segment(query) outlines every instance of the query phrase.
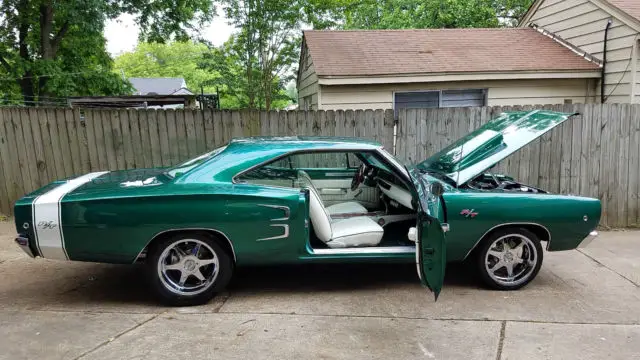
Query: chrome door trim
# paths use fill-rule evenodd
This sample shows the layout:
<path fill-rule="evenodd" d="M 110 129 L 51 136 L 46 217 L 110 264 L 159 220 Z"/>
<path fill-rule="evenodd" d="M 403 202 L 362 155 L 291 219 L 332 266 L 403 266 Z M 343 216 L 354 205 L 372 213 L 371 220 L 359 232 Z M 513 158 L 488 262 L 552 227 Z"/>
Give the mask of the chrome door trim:
<path fill-rule="evenodd" d="M 290 208 L 287 206 L 276 205 L 266 204 L 256 204 L 259 206 L 282 210 L 284 211 L 284 217 L 281 218 L 271 219 L 271 221 L 284 221 L 289 220 L 290 216 Z"/>
<path fill-rule="evenodd" d="M 415 253 L 415 246 L 395 246 L 393 247 L 371 247 L 351 248 L 329 249 L 311 249 L 309 253 L 316 255 L 328 255 L 351 254 L 411 254 Z"/>
<path fill-rule="evenodd" d="M 276 236 L 266 238 L 262 238 L 255 240 L 258 241 L 264 241 L 280 239 L 288 238 L 289 236 L 289 225 L 287 224 L 273 224 L 269 226 L 272 227 L 280 227 L 284 228 L 284 233 L 285 234 Z"/>

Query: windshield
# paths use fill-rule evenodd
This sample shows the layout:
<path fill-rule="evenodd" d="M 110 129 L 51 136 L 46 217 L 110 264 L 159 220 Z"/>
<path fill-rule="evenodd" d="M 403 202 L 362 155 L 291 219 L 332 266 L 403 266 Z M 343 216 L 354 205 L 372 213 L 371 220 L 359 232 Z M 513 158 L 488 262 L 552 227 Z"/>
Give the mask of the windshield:
<path fill-rule="evenodd" d="M 214 149 L 213 151 L 201 155 L 195 158 L 189 160 L 168 170 L 164 174 L 169 177 L 172 178 L 178 177 L 214 157 L 221 152 L 227 147 L 225 146 Z"/>

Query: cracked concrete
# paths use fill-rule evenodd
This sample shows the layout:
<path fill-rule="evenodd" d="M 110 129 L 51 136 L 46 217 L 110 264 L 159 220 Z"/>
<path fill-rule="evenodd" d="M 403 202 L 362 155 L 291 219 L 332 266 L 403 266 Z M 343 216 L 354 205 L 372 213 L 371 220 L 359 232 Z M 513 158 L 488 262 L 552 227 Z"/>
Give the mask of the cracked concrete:
<path fill-rule="evenodd" d="M 5 221 L 0 227 L 0 359 L 142 359 L 178 358 L 283 359 L 316 358 L 373 359 L 384 358 L 415 359 L 566 359 L 637 358 L 640 350 L 640 231 L 605 232 L 585 250 L 545 254 L 545 262 L 537 279 L 519 292 L 500 292 L 483 289 L 469 268 L 460 265 L 448 267 L 445 287 L 437 303 L 418 283 L 413 265 L 307 266 L 239 269 L 228 290 L 203 307 L 167 308 L 158 305 L 145 285 L 144 275 L 139 266 L 123 266 L 30 259 L 13 244 L 13 225 Z"/>

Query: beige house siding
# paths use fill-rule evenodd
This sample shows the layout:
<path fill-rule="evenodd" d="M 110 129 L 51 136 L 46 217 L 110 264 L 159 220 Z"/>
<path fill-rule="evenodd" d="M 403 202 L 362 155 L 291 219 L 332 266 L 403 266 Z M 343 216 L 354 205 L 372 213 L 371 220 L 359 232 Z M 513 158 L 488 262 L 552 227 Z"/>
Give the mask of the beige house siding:
<path fill-rule="evenodd" d="M 318 95 L 319 90 L 318 77 L 315 71 L 312 59 L 305 45 L 302 51 L 302 60 L 300 64 L 301 67 L 297 85 L 298 93 L 298 99 L 299 109 L 303 110 L 317 109 L 319 108 L 318 103 L 319 96 Z M 308 101 L 309 107 L 305 109 L 305 105 Z"/>
<path fill-rule="evenodd" d="M 608 103 L 623 102 L 638 102 L 640 98 L 632 95 L 632 84 L 638 83 L 640 76 L 640 67 L 632 66 L 634 42 L 638 40 L 638 28 L 629 23 L 629 19 L 622 19 L 614 17 L 611 10 L 607 4 L 596 0 L 544 0 L 530 16 L 524 20 L 521 26 L 527 26 L 532 23 L 559 36 L 568 42 L 593 55 L 599 59 L 603 59 L 604 38 L 604 30 L 609 19 L 613 20 L 608 35 L 606 72 L 605 77 L 605 93 Z M 599 98 L 600 92 L 599 86 L 596 92 Z"/>
<path fill-rule="evenodd" d="M 589 96 L 589 92 L 593 93 L 595 86 L 594 80 L 584 79 L 546 79 L 544 80 L 508 80 L 422 83 L 396 84 L 364 85 L 321 85 L 321 104 L 320 109 L 328 110 L 347 109 L 388 109 L 393 107 L 394 92 L 430 90 L 473 89 L 487 89 L 487 105 L 525 105 L 548 104 L 561 104 L 568 100 L 577 103 L 593 102 L 593 96 Z"/>

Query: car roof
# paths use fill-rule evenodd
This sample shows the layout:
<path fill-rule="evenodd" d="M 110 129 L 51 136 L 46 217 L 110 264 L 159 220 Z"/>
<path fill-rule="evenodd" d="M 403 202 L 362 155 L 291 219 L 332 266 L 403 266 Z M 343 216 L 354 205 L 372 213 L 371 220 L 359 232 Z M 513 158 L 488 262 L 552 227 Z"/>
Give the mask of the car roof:
<path fill-rule="evenodd" d="M 253 147 L 266 146 L 273 148 L 278 148 L 290 150 L 320 149 L 325 147 L 334 150 L 347 150 L 356 148 L 361 149 L 375 149 L 381 147 L 381 144 L 375 141 L 367 139 L 354 137 L 340 137 L 318 136 L 260 136 L 256 137 L 239 138 L 231 140 L 230 144 L 239 145 L 245 145 Z"/>

